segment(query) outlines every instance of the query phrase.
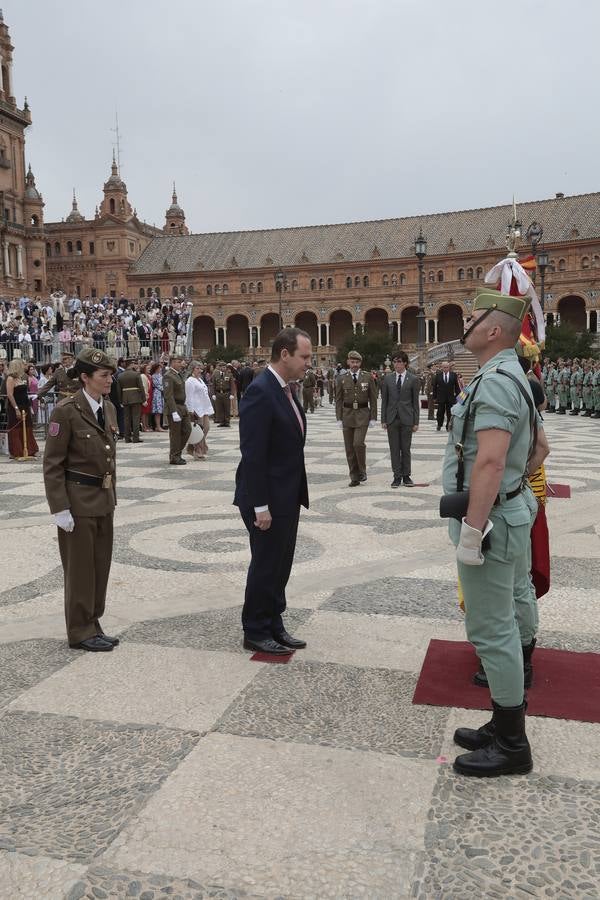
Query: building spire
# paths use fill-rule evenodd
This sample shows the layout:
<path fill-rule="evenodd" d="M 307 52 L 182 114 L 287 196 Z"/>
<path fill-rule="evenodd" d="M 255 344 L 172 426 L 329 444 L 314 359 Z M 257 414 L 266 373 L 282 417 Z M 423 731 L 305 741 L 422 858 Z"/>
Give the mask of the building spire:
<path fill-rule="evenodd" d="M 118 175 L 118 169 L 115 155 L 115 151 L 113 147 L 112 161 L 111 172 L 112 175 Z"/>

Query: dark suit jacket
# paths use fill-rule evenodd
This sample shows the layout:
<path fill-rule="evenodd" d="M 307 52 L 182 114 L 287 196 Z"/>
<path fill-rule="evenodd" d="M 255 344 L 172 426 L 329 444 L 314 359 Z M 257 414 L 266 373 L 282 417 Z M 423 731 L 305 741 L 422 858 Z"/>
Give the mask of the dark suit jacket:
<path fill-rule="evenodd" d="M 456 397 L 460 393 L 460 389 L 456 373 L 452 372 L 448 372 L 448 384 L 444 380 L 444 376 L 442 372 L 438 372 L 434 378 L 433 387 L 433 391 L 434 399 L 441 403 L 450 401 L 453 404 Z"/>
<path fill-rule="evenodd" d="M 420 382 L 416 376 L 407 371 L 399 398 L 396 383 L 397 377 L 396 372 L 389 374 L 383 379 L 381 389 L 381 423 L 386 424 L 391 424 L 397 416 L 400 420 L 401 425 L 411 427 L 419 424 L 419 415 L 420 411 L 419 396 Z"/>
<path fill-rule="evenodd" d="M 240 418 L 239 424 L 241 460 L 236 473 L 236 486 L 234 504 L 244 509 L 267 505 L 272 516 L 286 516 L 296 514 L 300 505 L 309 506 L 307 480 L 304 459 L 304 447 L 306 431 L 306 419 L 300 405 L 295 401 L 304 425 L 304 434 L 302 434 L 297 418 L 284 391 L 273 374 L 267 368 L 255 378 L 245 392 L 239 406 Z"/>

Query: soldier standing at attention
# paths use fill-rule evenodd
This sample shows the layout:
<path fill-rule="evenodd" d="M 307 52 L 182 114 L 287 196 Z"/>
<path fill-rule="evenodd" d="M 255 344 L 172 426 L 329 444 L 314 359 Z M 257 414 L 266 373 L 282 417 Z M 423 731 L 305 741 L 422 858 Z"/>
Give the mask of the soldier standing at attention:
<path fill-rule="evenodd" d="M 349 468 L 350 479 L 349 486 L 354 487 L 367 480 L 366 467 L 366 450 L 365 439 L 368 427 L 373 427 L 377 420 L 377 388 L 369 373 L 361 371 L 362 355 L 353 349 L 349 352 L 347 361 L 349 371 L 338 377 L 336 384 L 336 418 L 343 431 L 345 450 Z"/>
<path fill-rule="evenodd" d="M 483 777 L 530 772 L 532 765 L 531 749 L 525 732 L 524 669 L 522 642 L 528 617 L 528 637 L 534 636 L 537 625 L 537 610 L 529 579 L 531 526 L 537 513 L 537 502 L 525 479 L 527 471 L 534 471 L 547 454 L 547 441 L 536 441 L 537 415 L 529 386 L 514 349 L 530 299 L 510 296 L 486 287 L 476 295 L 471 323 L 462 341 L 477 358 L 480 368 L 468 387 L 462 391 L 452 411 L 451 432 L 445 453 L 442 478 L 444 494 L 466 493 L 468 506 L 461 522 L 450 518 L 449 533 L 456 550 L 458 573 L 464 596 L 466 632 L 485 669 L 492 699 L 493 713 L 491 721 L 478 729 L 459 728 L 453 737 L 456 743 L 471 751 L 456 758 L 453 769 L 462 775 Z M 521 608 L 519 625 L 516 614 L 516 597 Z"/>
<path fill-rule="evenodd" d="M 164 412 L 168 419 L 170 447 L 169 452 L 169 463 L 175 465 L 185 465 L 186 461 L 182 457 L 182 451 L 186 447 L 191 431 L 191 420 L 185 401 L 185 381 L 182 374 L 185 363 L 183 356 L 175 355 L 171 357 L 170 364 L 163 377 L 163 394 Z"/>
<path fill-rule="evenodd" d="M 44 455 L 43 467 L 46 496 L 58 530 L 58 543 L 64 574 L 65 614 L 69 647 L 89 651 L 111 651 L 120 641 L 103 633 L 100 620 L 104 613 L 113 542 L 113 512 L 116 504 L 115 475 L 117 419 L 114 407 L 107 397 L 110 391 L 114 363 L 103 351 L 87 347 L 80 352 L 68 376 L 79 380 L 80 388 L 76 393 L 59 402 L 51 415 Z"/>
<path fill-rule="evenodd" d="M 213 399 L 215 406 L 215 420 L 217 423 L 217 427 L 230 427 L 230 402 L 235 390 L 235 381 L 233 376 L 227 369 L 226 363 L 220 359 L 217 364 L 217 369 L 213 374 Z"/>
<path fill-rule="evenodd" d="M 311 366 L 309 368 L 305 374 L 302 384 L 303 409 L 306 414 L 310 408 L 310 413 L 314 413 L 315 406 L 314 401 L 314 397 L 316 385 L 316 378 Z"/>
<path fill-rule="evenodd" d="M 569 415 L 574 416 L 579 415 L 581 404 L 583 374 L 580 369 L 578 360 L 573 360 L 570 378 L 570 385 L 571 411 Z"/>
<path fill-rule="evenodd" d="M 600 361 L 596 361 L 593 366 L 593 395 L 592 393 L 594 410 L 593 418 L 598 419 L 600 418 Z"/>
<path fill-rule="evenodd" d="M 37 392 L 38 398 L 41 398 L 54 388 L 57 390 L 57 399 L 61 400 L 76 393 L 80 388 L 80 384 L 78 380 L 69 378 L 67 372 L 73 364 L 74 358 L 73 354 L 69 352 L 64 352 L 61 357 L 61 363 L 57 365 L 55 372 Z"/>
<path fill-rule="evenodd" d="M 594 374 L 592 370 L 592 364 L 587 360 L 584 364 L 584 372 L 582 384 L 582 406 L 585 410 L 584 415 L 586 417 L 592 417 L 594 411 L 593 392 L 593 384 Z"/>
<path fill-rule="evenodd" d="M 557 382 L 559 402 L 558 414 L 566 415 L 566 410 L 569 398 L 570 371 L 564 362 L 559 361 L 559 369 L 557 378 Z"/>
<path fill-rule="evenodd" d="M 329 404 L 333 405 L 335 398 L 335 378 L 336 374 L 334 369 L 330 367 L 327 372 L 327 385 Z"/>
<path fill-rule="evenodd" d="M 124 424 L 124 437 L 126 443 L 139 443 L 143 441 L 139 438 L 141 408 L 145 400 L 145 392 L 140 373 L 135 369 L 135 361 L 127 358 L 124 371 L 119 374 L 117 380 L 119 400 L 123 408 Z"/>
<path fill-rule="evenodd" d="M 553 362 L 548 362 L 545 368 L 545 373 L 543 376 L 543 380 L 547 401 L 546 413 L 555 413 L 555 368 Z"/>

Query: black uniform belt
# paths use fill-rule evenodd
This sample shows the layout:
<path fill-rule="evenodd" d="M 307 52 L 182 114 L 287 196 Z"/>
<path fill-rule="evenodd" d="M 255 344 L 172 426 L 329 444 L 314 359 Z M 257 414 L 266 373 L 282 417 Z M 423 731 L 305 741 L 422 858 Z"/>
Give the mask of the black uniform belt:
<path fill-rule="evenodd" d="M 512 499 L 517 496 L 521 493 L 523 489 L 523 485 L 522 484 L 512 491 L 508 492 L 504 495 L 504 500 L 508 500 Z M 494 506 L 498 505 L 503 501 L 499 493 L 496 498 L 494 502 Z"/>
<path fill-rule="evenodd" d="M 90 475 L 69 470 L 65 470 L 65 476 L 66 480 L 80 485 L 101 487 L 105 476 Z"/>
<path fill-rule="evenodd" d="M 366 408 L 370 405 L 367 403 L 357 403 L 357 405 L 355 408 L 354 403 L 345 403 L 343 404 L 344 408 L 348 408 L 352 409 L 357 408 Z"/>

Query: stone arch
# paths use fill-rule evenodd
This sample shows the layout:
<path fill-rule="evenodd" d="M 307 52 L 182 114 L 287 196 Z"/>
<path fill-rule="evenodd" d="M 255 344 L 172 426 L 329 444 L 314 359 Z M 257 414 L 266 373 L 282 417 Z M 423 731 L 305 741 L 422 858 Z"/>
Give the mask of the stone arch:
<path fill-rule="evenodd" d="M 440 307 L 438 313 L 438 341 L 441 343 L 448 341 L 456 340 L 462 337 L 464 331 L 463 310 L 458 304 L 450 303 Z"/>
<path fill-rule="evenodd" d="M 387 310 L 377 307 L 366 311 L 364 320 L 365 324 L 365 331 L 368 333 L 376 333 L 387 334 L 389 331 L 389 320 Z"/>
<path fill-rule="evenodd" d="M 260 318 L 261 333 L 260 342 L 261 346 L 267 346 L 272 342 L 280 330 L 279 325 L 279 317 L 277 313 L 266 313 Z"/>
<path fill-rule="evenodd" d="M 585 301 L 581 296 L 572 294 L 562 297 L 558 302 L 557 309 L 560 319 L 560 323 L 571 326 L 578 332 L 586 331 L 587 326 Z"/>
<path fill-rule="evenodd" d="M 200 315 L 195 317 L 193 321 L 193 346 L 194 350 L 208 350 L 215 346 L 215 323 L 212 317 L 204 315 Z"/>
<path fill-rule="evenodd" d="M 337 347 L 341 345 L 348 335 L 352 333 L 353 329 L 353 322 L 352 315 L 348 310 L 342 309 L 332 311 L 329 318 L 330 328 L 330 344 Z"/>
<path fill-rule="evenodd" d="M 401 326 L 399 339 L 399 343 L 406 344 L 416 343 L 417 339 L 417 317 L 418 307 L 415 305 L 404 307 L 401 312 Z"/>
<path fill-rule="evenodd" d="M 318 343 L 318 321 L 315 312 L 303 311 L 296 314 L 295 319 L 295 326 L 304 330 L 310 335 L 311 341 L 315 347 Z"/>
<path fill-rule="evenodd" d="M 248 347 L 250 342 L 249 335 L 249 323 L 247 317 L 241 314 L 232 314 L 227 319 L 227 341 L 228 345 L 244 347 Z"/>

